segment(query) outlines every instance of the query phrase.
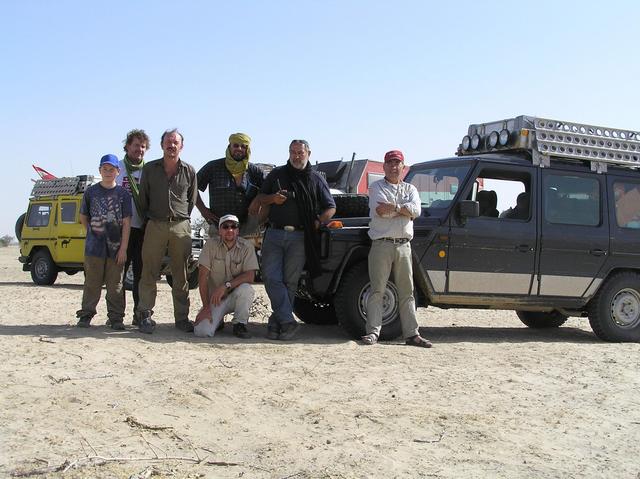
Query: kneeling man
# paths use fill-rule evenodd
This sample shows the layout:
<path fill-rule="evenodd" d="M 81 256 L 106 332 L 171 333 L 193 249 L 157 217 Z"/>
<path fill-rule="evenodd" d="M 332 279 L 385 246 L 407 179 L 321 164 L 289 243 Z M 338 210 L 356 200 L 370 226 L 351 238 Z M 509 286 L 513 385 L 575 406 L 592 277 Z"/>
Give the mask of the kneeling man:
<path fill-rule="evenodd" d="M 223 319 L 226 314 L 233 312 L 233 334 L 240 338 L 246 339 L 251 337 L 246 327 L 249 319 L 249 312 L 254 296 L 254 291 L 251 285 L 254 281 L 256 271 L 259 267 L 253 243 L 239 236 L 239 219 L 234 215 L 226 214 L 219 219 L 219 237 L 210 238 L 205 245 L 199 258 L 199 290 L 203 306 L 196 319 L 194 330 L 194 335 L 202 337 L 212 337 L 222 324 Z"/>

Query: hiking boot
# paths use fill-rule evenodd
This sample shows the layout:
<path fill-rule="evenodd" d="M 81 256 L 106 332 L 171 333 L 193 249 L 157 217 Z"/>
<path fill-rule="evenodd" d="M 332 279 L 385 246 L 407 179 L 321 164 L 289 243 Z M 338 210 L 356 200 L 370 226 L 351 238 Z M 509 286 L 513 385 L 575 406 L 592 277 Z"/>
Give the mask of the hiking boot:
<path fill-rule="evenodd" d="M 134 313 L 132 324 L 134 326 L 140 326 L 141 322 L 141 315 L 138 313 Z M 148 318 L 154 327 L 156 326 L 156 322 L 151 318 Z"/>
<path fill-rule="evenodd" d="M 284 341 L 293 339 L 299 327 L 299 323 L 295 322 L 287 323 L 281 327 L 281 329 L 278 340 L 279 339 Z"/>
<path fill-rule="evenodd" d="M 90 323 L 92 318 L 88 316 L 82 316 L 84 317 L 80 317 L 76 325 L 78 327 L 82 328 L 86 328 L 90 327 Z"/>
<path fill-rule="evenodd" d="M 109 324 L 112 330 L 121 331 L 125 330 L 125 328 L 124 324 L 122 320 L 111 320 Z"/>
<path fill-rule="evenodd" d="M 276 340 L 280 339 L 279 338 L 279 334 L 280 334 L 278 330 L 270 328 L 269 327 L 266 336 L 267 339 Z"/>
<path fill-rule="evenodd" d="M 155 328 L 155 322 L 149 317 L 145 317 L 147 318 L 141 318 L 139 325 L 139 331 L 146 334 L 152 334 Z"/>
<path fill-rule="evenodd" d="M 236 323 L 234 324 L 233 325 L 233 335 L 239 338 L 243 339 L 247 339 L 251 338 L 251 336 L 247 329 L 246 325 L 242 323 Z"/>
<path fill-rule="evenodd" d="M 194 331 L 194 327 L 193 322 L 187 319 L 183 320 L 181 320 L 175 323 L 175 327 L 180 330 L 184 332 L 190 333 Z"/>

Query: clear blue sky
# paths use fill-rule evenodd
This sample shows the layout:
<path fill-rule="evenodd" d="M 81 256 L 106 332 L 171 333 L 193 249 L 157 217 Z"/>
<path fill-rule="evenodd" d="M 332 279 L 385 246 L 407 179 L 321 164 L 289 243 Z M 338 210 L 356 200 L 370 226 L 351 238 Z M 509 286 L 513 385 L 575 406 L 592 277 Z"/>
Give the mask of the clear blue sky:
<path fill-rule="evenodd" d="M 309 139 L 313 162 L 351 157 L 380 159 L 388 149 L 402 148 L 409 164 L 452 155 L 469 125 L 523 114 L 640 130 L 638 28 L 640 1 L 437 2 L 407 1 L 134 1 L 1 1 L 3 25 L 0 31 L 0 124 L 3 134 L 4 185 L 1 189 L 0 234 L 12 235 L 16 218 L 26 209 L 34 163 L 57 175 L 96 174 L 99 157 L 111 152 L 121 157 L 123 136 L 130 128 L 144 128 L 153 140 L 147 159 L 160 157 L 159 137 L 166 128 L 179 127 L 186 137 L 182 158 L 199 168 L 208 160 L 223 156 L 229 133 L 242 130 L 252 136 L 253 161 L 281 164 L 286 160 L 288 143 L 293 137 Z"/>

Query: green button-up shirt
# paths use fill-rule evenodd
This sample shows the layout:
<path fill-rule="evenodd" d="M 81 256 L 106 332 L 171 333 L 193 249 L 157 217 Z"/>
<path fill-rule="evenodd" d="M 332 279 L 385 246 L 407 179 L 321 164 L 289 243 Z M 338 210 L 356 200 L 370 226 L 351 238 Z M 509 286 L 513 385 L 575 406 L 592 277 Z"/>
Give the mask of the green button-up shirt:
<path fill-rule="evenodd" d="M 139 196 L 142 213 L 144 218 L 162 221 L 174 220 L 188 220 L 196 201 L 198 192 L 196 174 L 195 169 L 188 163 L 178 160 L 178 167 L 176 173 L 169 179 L 165 173 L 163 159 L 158 159 L 148 163 L 143 167 L 139 190 Z"/>

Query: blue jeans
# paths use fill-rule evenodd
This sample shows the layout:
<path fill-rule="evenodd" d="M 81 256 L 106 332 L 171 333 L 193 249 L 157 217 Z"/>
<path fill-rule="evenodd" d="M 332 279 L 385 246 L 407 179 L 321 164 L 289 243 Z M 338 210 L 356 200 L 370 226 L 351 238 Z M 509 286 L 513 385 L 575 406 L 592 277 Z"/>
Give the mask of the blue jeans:
<path fill-rule="evenodd" d="M 304 232 L 300 231 L 294 231 L 290 232 L 278 229 L 268 228 L 262 246 L 262 273 L 264 280 L 265 288 L 270 300 L 273 312 L 268 321 L 268 328 L 278 332 L 284 324 L 295 322 L 293 315 L 293 303 L 299 280 L 305 263 Z"/>

